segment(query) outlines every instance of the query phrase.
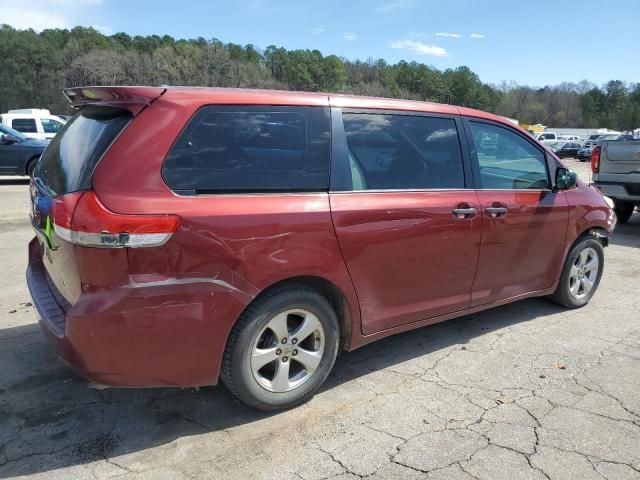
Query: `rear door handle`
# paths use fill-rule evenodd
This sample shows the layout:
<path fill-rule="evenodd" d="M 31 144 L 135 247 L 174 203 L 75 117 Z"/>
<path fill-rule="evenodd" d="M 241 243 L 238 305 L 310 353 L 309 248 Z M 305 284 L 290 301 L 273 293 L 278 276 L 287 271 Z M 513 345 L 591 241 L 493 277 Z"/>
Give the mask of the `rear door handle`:
<path fill-rule="evenodd" d="M 452 210 L 452 213 L 455 218 L 460 219 L 471 218 L 477 215 L 477 209 L 472 207 L 468 207 L 470 208 L 457 208 Z"/>
<path fill-rule="evenodd" d="M 486 207 L 485 211 L 487 215 L 488 216 L 492 218 L 497 218 L 506 215 L 508 211 L 507 208 L 503 207 Z"/>

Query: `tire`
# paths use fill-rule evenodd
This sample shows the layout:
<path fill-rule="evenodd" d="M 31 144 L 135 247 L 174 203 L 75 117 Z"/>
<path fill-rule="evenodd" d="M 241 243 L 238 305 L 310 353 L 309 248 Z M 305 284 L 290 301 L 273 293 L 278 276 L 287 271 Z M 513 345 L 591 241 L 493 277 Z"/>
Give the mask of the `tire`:
<path fill-rule="evenodd" d="M 31 178 L 33 177 L 33 173 L 36 165 L 37 163 L 38 157 L 33 157 L 35 158 L 30 159 L 27 164 L 26 171 L 27 175 Z"/>
<path fill-rule="evenodd" d="M 617 216 L 618 223 L 623 224 L 627 223 L 631 217 L 634 211 L 635 205 L 629 202 L 621 202 L 615 201 L 615 212 Z"/>
<path fill-rule="evenodd" d="M 572 309 L 585 306 L 596 292 L 602 275 L 604 264 L 604 249 L 601 242 L 591 237 L 583 237 L 572 247 L 567 257 L 555 292 L 551 295 L 551 299 L 564 307 Z M 591 259 L 597 259 L 596 268 L 588 269 Z M 592 286 L 587 290 L 586 286 L 590 284 Z"/>
<path fill-rule="evenodd" d="M 302 285 L 292 283 L 279 286 L 259 297 L 245 310 L 232 330 L 223 357 L 221 378 L 229 390 L 242 402 L 257 409 L 268 411 L 291 408 L 310 399 L 324 382 L 333 367 L 339 348 L 339 323 L 335 312 L 327 300 L 314 290 Z M 297 343 L 296 334 L 304 324 L 304 337 Z M 275 338 L 285 335 L 283 328 L 287 331 L 285 338 Z"/>

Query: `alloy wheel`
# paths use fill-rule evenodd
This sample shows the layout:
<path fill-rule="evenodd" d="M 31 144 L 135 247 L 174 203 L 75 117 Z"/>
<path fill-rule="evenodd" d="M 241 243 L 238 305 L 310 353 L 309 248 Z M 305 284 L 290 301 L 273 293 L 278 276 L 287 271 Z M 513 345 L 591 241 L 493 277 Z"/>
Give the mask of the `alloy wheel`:
<path fill-rule="evenodd" d="M 580 300 L 587 296 L 592 291 L 598 275 L 599 267 L 599 258 L 597 253 L 592 247 L 587 247 L 580 252 L 571 267 L 569 275 L 569 290 L 571 295 L 576 299 Z"/>
<path fill-rule="evenodd" d="M 319 366 L 325 347 L 325 337 L 322 325 L 318 318 L 311 312 L 301 309 L 293 309 L 282 312 L 270 319 L 257 336 L 251 352 L 251 370 L 254 378 L 260 386 L 271 392 L 280 393 L 291 391 L 306 382 L 313 374 Z"/>

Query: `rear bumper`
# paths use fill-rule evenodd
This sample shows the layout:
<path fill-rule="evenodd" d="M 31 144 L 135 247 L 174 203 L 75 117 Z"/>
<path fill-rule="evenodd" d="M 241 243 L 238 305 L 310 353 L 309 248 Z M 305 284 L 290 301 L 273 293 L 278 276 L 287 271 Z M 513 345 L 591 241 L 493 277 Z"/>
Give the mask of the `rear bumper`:
<path fill-rule="evenodd" d="M 45 268 L 42 262 L 42 250 L 38 241 L 34 238 L 29 245 L 29 261 L 26 273 L 27 284 L 35 307 L 40 317 L 39 324 L 46 338 L 53 346 L 60 357 L 75 370 L 82 375 L 92 380 L 90 373 L 85 370 L 82 360 L 64 334 L 66 325 L 66 314 L 61 304 L 60 295 L 53 289 L 51 284 L 48 280 Z"/>
<path fill-rule="evenodd" d="M 43 248 L 35 237 L 29 245 L 29 262 L 26 273 L 29 289 L 40 318 L 41 329 L 60 357 L 83 377 L 102 385 L 130 387 L 181 386 L 213 385 L 217 383 L 221 360 L 228 334 L 235 320 L 250 298 L 233 293 L 219 291 L 213 292 L 210 285 L 185 282 L 150 282 L 149 286 L 129 284 L 83 292 L 75 305 L 67 305 L 49 278 L 43 262 Z"/>
<path fill-rule="evenodd" d="M 594 183 L 601 191 L 605 195 L 620 201 L 626 201 L 640 204 L 640 183 L 621 182 L 613 181 L 607 181 L 595 180 Z"/>

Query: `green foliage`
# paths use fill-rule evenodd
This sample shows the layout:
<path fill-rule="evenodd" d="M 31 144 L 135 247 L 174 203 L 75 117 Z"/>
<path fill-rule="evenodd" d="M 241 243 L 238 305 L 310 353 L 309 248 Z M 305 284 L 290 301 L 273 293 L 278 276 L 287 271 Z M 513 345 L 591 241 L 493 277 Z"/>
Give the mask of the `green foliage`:
<path fill-rule="evenodd" d="M 627 130 L 640 127 L 640 84 L 627 85 L 614 79 L 601 88 L 586 81 L 536 89 L 515 85 L 494 86 L 480 82 L 479 76 L 465 66 L 443 71 L 422 63 L 401 61 L 390 65 L 384 60 L 349 61 L 333 55 L 324 56 L 319 50 L 290 50 L 270 45 L 264 51 L 253 45 L 226 44 L 215 38 L 175 39 L 169 35 L 132 36 L 122 33 L 106 36 L 92 28 L 50 29 L 37 33 L 32 30 L 17 30 L 4 24 L 0 28 L 0 111 L 16 108 L 48 108 L 57 113 L 69 112 L 68 104 L 61 92 L 64 87 L 92 84 L 131 85 L 191 85 L 252 88 L 270 88 L 348 93 L 448 103 L 490 111 L 528 123 L 539 123 L 556 127 L 604 127 Z"/>

